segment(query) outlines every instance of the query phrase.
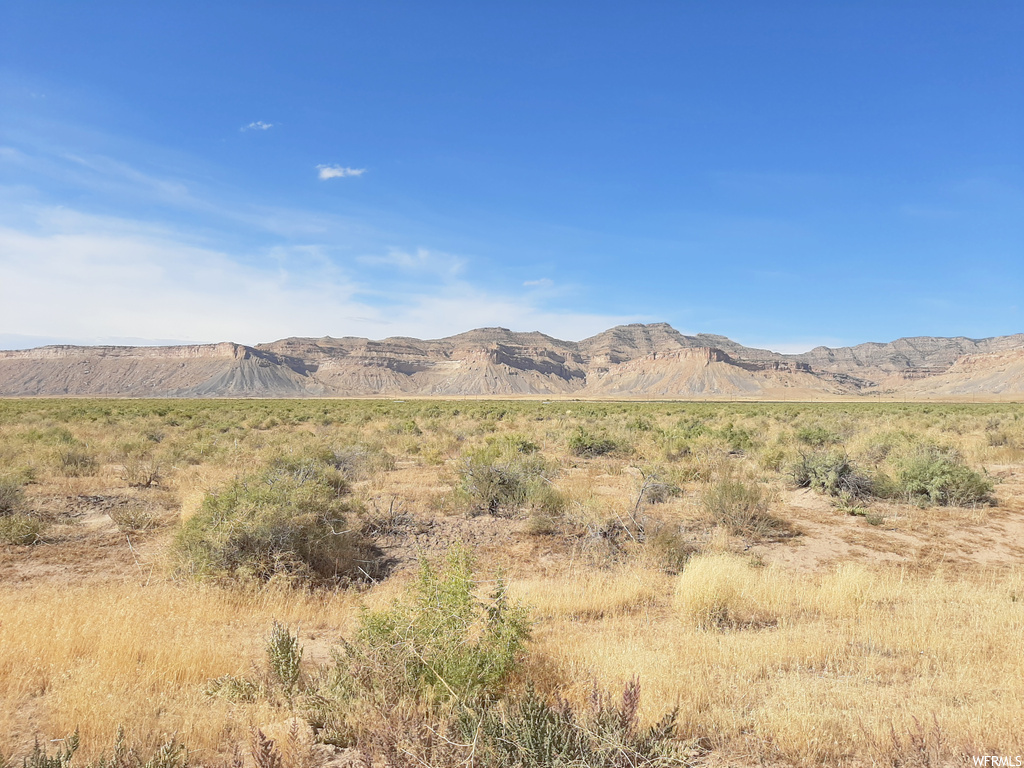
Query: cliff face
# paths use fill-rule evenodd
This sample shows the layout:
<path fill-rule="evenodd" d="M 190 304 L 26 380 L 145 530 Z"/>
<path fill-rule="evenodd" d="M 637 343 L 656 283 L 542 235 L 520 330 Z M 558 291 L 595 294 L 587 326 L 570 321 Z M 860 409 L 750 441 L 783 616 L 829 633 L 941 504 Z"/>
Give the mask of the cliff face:
<path fill-rule="evenodd" d="M 961 357 L 944 372 L 934 376 L 921 378 L 910 383 L 905 389 L 910 394 L 941 397 L 948 396 L 1024 395 L 1024 349 L 1017 348 L 981 354 L 972 354 Z"/>
<path fill-rule="evenodd" d="M 819 347 L 803 354 L 794 356 L 820 370 L 830 370 L 847 373 L 863 372 L 870 376 L 883 377 L 888 374 L 898 374 L 908 378 L 917 378 L 945 371 L 964 355 L 980 354 L 1024 348 L 1024 333 L 1014 335 L 976 340 L 963 337 L 946 338 L 926 337 L 903 338 L 889 343 L 867 343 L 845 348 L 834 349 Z"/>
<path fill-rule="evenodd" d="M 983 340 L 919 338 L 836 349 L 820 347 L 798 356 L 745 347 L 720 335 L 683 335 L 666 323 L 619 326 L 579 342 L 564 341 L 539 333 L 517 333 L 501 328 L 485 328 L 434 341 L 397 337 L 377 341 L 361 338 L 290 338 L 252 347 L 230 343 L 168 347 L 92 347 L 54 346 L 22 351 L 0 351 L 0 396 L 103 395 L 162 397 L 256 396 L 267 397 L 390 395 L 546 395 L 573 394 L 585 397 L 695 397 L 711 395 L 762 397 L 809 397 L 905 388 L 919 393 L 1010 393 L 1024 390 L 1024 334 Z"/>

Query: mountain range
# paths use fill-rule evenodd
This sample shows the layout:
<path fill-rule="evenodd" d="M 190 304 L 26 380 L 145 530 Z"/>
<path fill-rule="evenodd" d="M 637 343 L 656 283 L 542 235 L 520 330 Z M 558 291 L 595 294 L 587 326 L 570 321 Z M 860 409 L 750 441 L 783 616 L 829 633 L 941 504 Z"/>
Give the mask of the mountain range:
<path fill-rule="evenodd" d="M 26 350 L 0 351 L 0 396 L 254 397 L 441 396 L 565 395 L 584 398 L 689 398 L 730 396 L 757 399 L 810 399 L 864 395 L 903 395 L 909 397 L 1011 396 L 1024 394 L 1024 334 L 981 339 L 921 337 L 838 348 L 818 347 L 802 354 L 785 354 L 744 346 L 721 335 L 684 335 L 665 323 L 621 325 L 578 342 L 560 340 L 539 332 L 520 333 L 501 328 L 483 328 L 436 340 L 395 337 L 379 340 L 352 337 L 292 338 L 252 346 L 230 343 L 151 347 L 55 345 Z"/>

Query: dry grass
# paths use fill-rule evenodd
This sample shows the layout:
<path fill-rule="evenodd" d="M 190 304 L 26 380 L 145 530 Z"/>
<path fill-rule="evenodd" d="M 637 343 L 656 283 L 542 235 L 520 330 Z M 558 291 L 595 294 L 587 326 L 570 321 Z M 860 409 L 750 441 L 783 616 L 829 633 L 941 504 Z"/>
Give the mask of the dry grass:
<path fill-rule="evenodd" d="M 301 627 L 306 636 L 329 632 L 332 639 L 354 619 L 356 600 L 347 593 L 239 592 L 158 583 L 145 587 L 134 584 L 95 583 L 77 588 L 36 587 L 0 590 L 0 701 L 0 731 L 17 736 L 22 748 L 31 743 L 30 729 L 59 736 L 80 728 L 85 758 L 110 745 L 119 726 L 124 725 L 131 740 L 153 749 L 174 732 L 201 756 L 209 757 L 233 741 L 244 740 L 249 726 L 279 720 L 283 716 L 264 705 L 237 705 L 205 694 L 208 680 L 225 675 L 245 675 L 262 664 L 263 639 L 273 619 Z M 26 723 L 26 713 L 33 713 L 37 719 Z"/>
<path fill-rule="evenodd" d="M 1024 529 L 1024 410 L 1018 406 L 673 404 L 445 402 L 127 403 L 120 401 L 0 402 L 0 457 L 7 475 L 25 480 L 25 510 L 52 524 L 53 537 L 33 547 L 0 546 L 0 735 L 0 751 L 22 753 L 36 734 L 52 739 L 81 728 L 84 760 L 109 747 L 119 724 L 150 749 L 176 731 L 201 764 L 247 741 L 249 725 L 285 722 L 291 713 L 279 703 L 206 695 L 208 680 L 262 669 L 264 636 L 275 619 L 300 628 L 308 659 L 326 660 L 331 645 L 352 630 L 360 602 L 382 606 L 399 593 L 417 551 L 441 552 L 458 537 L 477 547 L 487 566 L 504 565 L 512 593 L 533 607 L 535 641 L 524 674 L 583 703 L 594 684 L 616 689 L 639 675 L 647 723 L 678 704 L 682 736 L 698 738 L 728 764 L 938 765 L 972 754 L 1020 752 L 1019 722 L 1024 722 L 1024 571 L 1020 570 Z M 272 457 L 324 447 L 357 446 L 381 460 L 352 483 L 368 511 L 399 510 L 405 526 L 381 540 L 400 561 L 398 573 L 365 591 L 228 590 L 167 582 L 161 564 L 174 524 L 198 510 L 205 494 L 264 467 Z M 831 436 L 869 471 L 893 472 L 900 453 L 923 443 L 954 447 L 970 465 L 995 477 L 998 506 L 959 509 L 870 500 L 868 510 L 884 522 L 876 526 L 810 491 L 793 491 L 784 470 L 810 440 Z M 452 502 L 458 462 L 495 438 L 515 434 L 537 444 L 568 504 L 549 535 L 529 535 L 526 519 L 474 519 Z M 705 502 L 718 480 L 741 476 L 759 497 L 739 510 L 778 517 L 803 535 L 779 540 L 710 512 Z M 141 510 L 158 510 L 160 526 L 131 536 L 132 551 L 112 520 L 82 499 L 128 499 Z M 655 530 L 671 530 L 691 557 L 677 576 L 658 569 L 642 539 Z M 613 456 L 572 457 L 566 440 L 578 426 L 613 439 L 622 448 Z M 683 489 L 662 504 L 635 504 L 640 474 L 654 472 Z M 123 469 L 126 454 L 161 468 L 156 487 L 143 487 Z M 73 449 L 95 460 L 71 472 L 65 460 Z"/>
<path fill-rule="evenodd" d="M 579 620 L 593 620 L 621 616 L 644 614 L 663 601 L 666 590 L 670 588 L 670 577 L 657 571 L 630 566 L 608 571 L 581 569 L 560 575 L 555 579 L 517 579 L 510 584 L 512 594 L 531 606 L 534 616 L 542 621 Z M 558 588 L 551 589 L 554 582 Z"/>
<path fill-rule="evenodd" d="M 1019 747 L 1019 722 L 1024 713 L 1024 660 L 1018 645 L 1024 626 L 1024 572 L 919 575 L 896 568 L 877 571 L 850 565 L 822 575 L 796 574 L 772 567 L 759 568 L 732 554 L 696 557 L 670 588 L 642 616 L 621 612 L 598 621 L 581 621 L 563 607 L 577 589 L 554 579 L 531 588 L 540 612 L 554 616 L 540 631 L 540 649 L 577 680 L 625 681 L 637 674 L 646 684 L 647 701 L 679 706 L 683 733 L 707 738 L 715 749 L 752 762 L 765 759 L 808 765 L 857 763 L 880 755 L 898 764 L 919 759 L 909 736 L 920 723 L 938 723 L 943 762 L 974 753 L 1011 753 Z M 622 585 L 604 585 L 611 594 L 627 594 L 634 588 L 629 575 L 621 574 Z M 661 712 L 648 710 L 645 717 L 656 718 Z"/>

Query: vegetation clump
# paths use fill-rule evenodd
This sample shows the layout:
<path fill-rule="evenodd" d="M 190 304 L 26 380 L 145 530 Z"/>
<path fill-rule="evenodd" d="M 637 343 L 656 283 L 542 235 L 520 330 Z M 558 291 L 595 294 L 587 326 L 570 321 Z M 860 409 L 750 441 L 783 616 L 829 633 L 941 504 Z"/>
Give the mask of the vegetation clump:
<path fill-rule="evenodd" d="M 513 442 L 495 443 L 465 458 L 458 470 L 461 495 L 469 511 L 494 515 L 512 515 L 524 508 L 551 517 L 561 514 L 566 500 L 552 485 L 554 470 L 536 451 L 536 444 Z"/>
<path fill-rule="evenodd" d="M 23 484 L 14 478 L 4 477 L 0 477 L 0 517 L 11 515 L 19 511 L 22 507 L 24 503 L 24 491 Z"/>
<path fill-rule="evenodd" d="M 15 478 L 5 477 L 0 479 L 0 544 L 25 546 L 37 543 L 41 540 L 41 536 L 47 526 L 43 521 L 25 512 L 25 497 L 22 483 Z"/>
<path fill-rule="evenodd" d="M 673 766 L 688 764 L 694 751 L 675 739 L 678 710 L 671 710 L 657 722 L 645 728 L 639 725 L 640 682 L 635 678 L 627 683 L 618 702 L 601 691 L 594 690 L 587 708 L 576 707 L 558 695 L 551 703 L 531 687 L 519 698 L 504 708 L 491 708 L 479 719 L 463 717 L 463 730 L 467 739 L 479 734 L 486 765 L 502 768 L 547 768 L 551 766 L 580 766 L 584 768 L 603 768 Z"/>
<path fill-rule="evenodd" d="M 822 426 L 816 426 L 812 427 L 805 427 L 797 430 L 795 436 L 798 442 L 816 448 L 820 448 L 840 442 L 840 436 Z"/>
<path fill-rule="evenodd" d="M 763 485 L 755 481 L 747 481 L 740 477 L 728 474 L 707 484 L 701 494 L 701 505 L 709 521 L 725 528 L 732 534 L 754 538 L 769 538 L 791 533 L 792 529 L 787 523 L 769 512 L 771 497 Z"/>
<path fill-rule="evenodd" d="M 958 453 L 933 446 L 924 446 L 903 461 L 897 479 L 897 490 L 910 501 L 937 505 L 965 507 L 992 503 L 993 483 L 976 471 L 966 466 Z"/>
<path fill-rule="evenodd" d="M 61 449 L 57 454 L 57 467 L 60 473 L 68 477 L 93 476 L 98 471 L 99 463 L 94 453 L 85 448 L 72 445 Z"/>
<path fill-rule="evenodd" d="M 418 577 L 404 599 L 386 610 L 364 612 L 354 639 L 345 644 L 337 659 L 342 686 L 352 692 L 370 692 L 388 699 L 405 697 L 428 702 L 449 700 L 466 701 L 474 697 L 493 697 L 501 693 L 522 656 L 530 627 L 526 610 L 508 597 L 503 582 L 497 579 L 486 601 L 479 598 L 474 573 L 474 558 L 468 549 L 456 544 L 441 565 L 422 560 Z"/>
<path fill-rule="evenodd" d="M 674 604 L 683 619 L 701 630 L 720 630 L 770 626 L 775 620 L 764 600 L 767 592 L 764 588 L 765 575 L 755 571 L 748 562 L 735 555 L 725 553 L 694 556 L 678 578 Z"/>
<path fill-rule="evenodd" d="M 610 438 L 590 433 L 579 425 L 568 440 L 569 451 L 572 455 L 580 457 L 593 457 L 606 455 L 616 450 L 620 447 L 617 442 Z"/>
<path fill-rule="evenodd" d="M 39 519 L 23 513 L 16 513 L 11 515 L 0 517 L 0 543 L 5 544 L 27 546 L 40 542 L 42 533 L 46 530 L 46 524 Z"/>
<path fill-rule="evenodd" d="M 809 488 L 834 497 L 851 498 L 861 498 L 871 495 L 874 489 L 874 485 L 870 477 L 860 473 L 846 454 L 834 452 L 803 453 L 790 469 L 796 487 Z"/>
<path fill-rule="evenodd" d="M 199 511 L 181 524 L 174 541 L 179 573 L 200 578 L 226 578 L 263 581 L 278 579 L 296 583 L 334 583 L 354 575 L 361 564 L 362 547 L 358 534 L 346 527 L 346 516 L 353 511 L 353 503 L 347 498 L 348 484 L 336 469 L 315 458 L 288 458 L 277 459 L 264 472 L 237 480 L 221 491 L 207 495 Z"/>

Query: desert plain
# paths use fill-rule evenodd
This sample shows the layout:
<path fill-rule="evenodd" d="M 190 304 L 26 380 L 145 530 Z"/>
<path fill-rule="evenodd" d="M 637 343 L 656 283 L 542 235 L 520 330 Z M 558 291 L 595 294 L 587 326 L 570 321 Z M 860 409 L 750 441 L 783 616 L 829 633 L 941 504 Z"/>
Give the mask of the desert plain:
<path fill-rule="evenodd" d="M 104 399 L 35 397 L 0 399 L 0 730 L 5 763 L 47 768 L 69 765 L 310 767 L 319 765 L 476 766 L 591 765 L 947 765 L 1020 752 L 1024 704 L 1024 407 L 1015 403 L 762 402 L 597 402 L 574 399 Z"/>

